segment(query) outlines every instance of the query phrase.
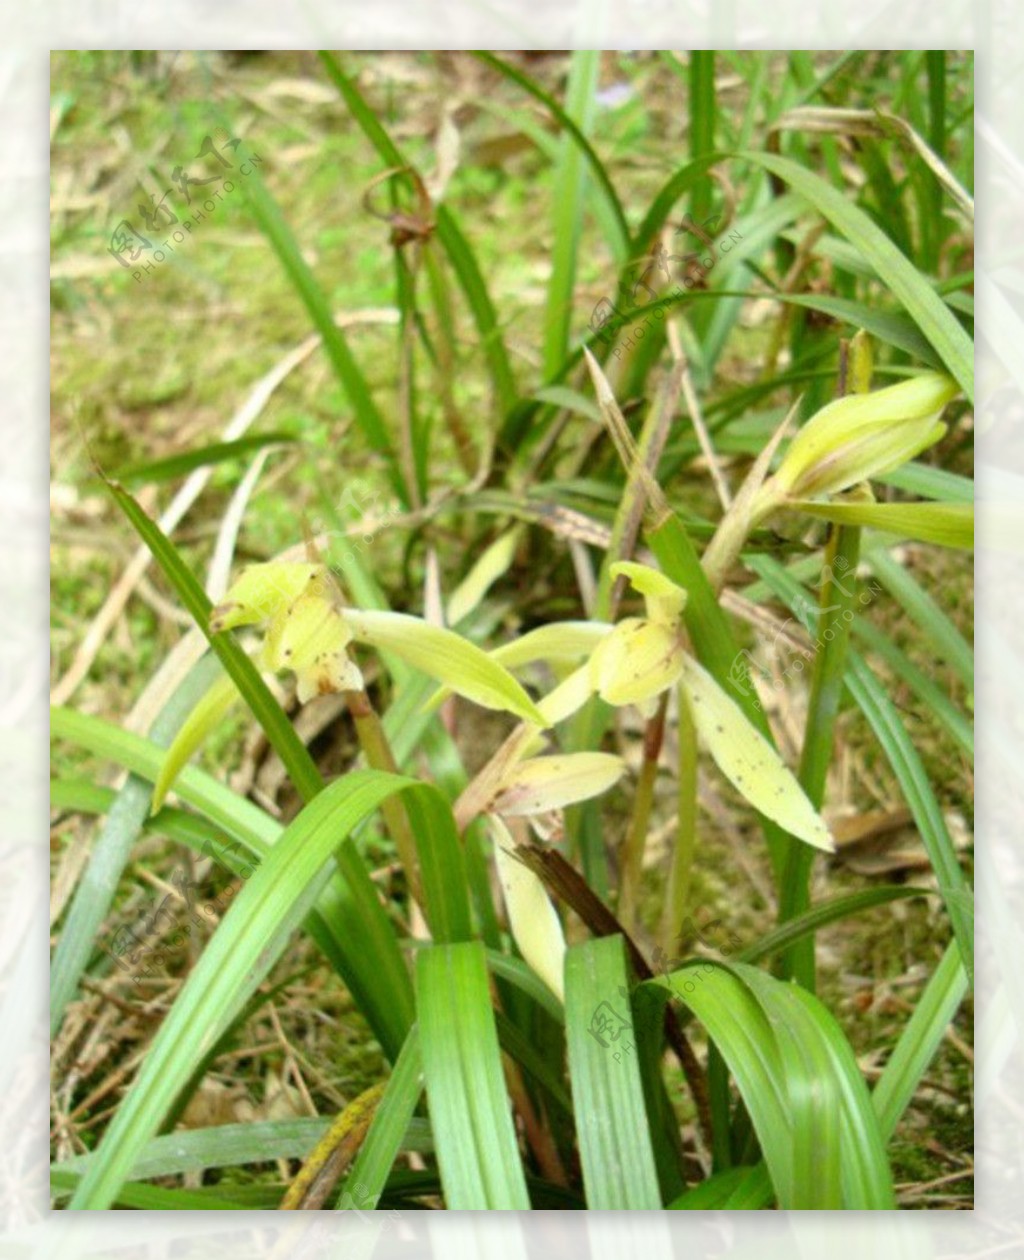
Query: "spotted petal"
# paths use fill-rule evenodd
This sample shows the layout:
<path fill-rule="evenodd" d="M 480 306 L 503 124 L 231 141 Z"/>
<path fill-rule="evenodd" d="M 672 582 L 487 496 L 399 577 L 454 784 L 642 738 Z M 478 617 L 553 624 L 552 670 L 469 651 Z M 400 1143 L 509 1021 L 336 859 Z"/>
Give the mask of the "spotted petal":
<path fill-rule="evenodd" d="M 686 657 L 682 676 L 684 698 L 688 699 L 695 726 L 716 763 L 733 785 L 756 809 L 795 836 L 817 848 L 832 852 L 834 845 L 827 827 L 798 782 L 776 751 L 750 723 L 738 706 L 706 671 L 692 657 Z"/>
<path fill-rule="evenodd" d="M 363 688 L 359 670 L 346 651 L 353 636 L 343 615 L 332 599 L 314 592 L 301 595 L 294 602 L 280 610 L 271 624 L 263 650 L 262 661 L 265 667 L 273 671 L 288 669 L 296 673 L 298 698 L 301 704 L 318 695 Z"/>
<path fill-rule="evenodd" d="M 675 683 L 683 669 L 685 653 L 678 630 L 663 623 L 639 618 L 628 618 L 617 625 L 611 634 L 600 643 L 591 660 L 591 676 L 594 687 L 606 702 L 613 705 L 643 704 L 654 699 Z"/>
<path fill-rule="evenodd" d="M 210 614 L 210 627 L 213 634 L 239 626 L 257 624 L 272 619 L 285 607 L 293 603 L 303 592 L 310 591 L 315 587 L 323 594 L 327 594 L 328 578 L 325 566 L 308 563 L 270 562 L 248 566 L 226 593 L 223 600 Z"/>

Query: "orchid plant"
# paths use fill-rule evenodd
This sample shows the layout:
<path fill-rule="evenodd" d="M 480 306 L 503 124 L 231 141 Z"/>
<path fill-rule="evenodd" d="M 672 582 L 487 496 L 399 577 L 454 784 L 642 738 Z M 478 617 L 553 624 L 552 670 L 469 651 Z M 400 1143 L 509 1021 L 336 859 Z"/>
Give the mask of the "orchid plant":
<path fill-rule="evenodd" d="M 620 757 L 596 751 L 532 757 L 544 731 L 574 714 L 593 694 L 615 707 L 633 705 L 649 716 L 663 694 L 676 687 L 711 755 L 727 778 L 758 810 L 816 849 L 832 849 L 828 828 L 778 754 L 687 649 L 682 617 L 687 593 L 655 568 L 624 560 L 613 567 L 613 576 L 624 576 L 645 599 L 646 617 L 626 617 L 615 624 L 555 624 L 489 655 L 458 634 L 404 614 L 360 611 L 346 607 L 329 569 L 324 564 L 273 562 L 247 567 L 210 616 L 213 634 L 251 626 L 265 629 L 252 657 L 266 674 L 293 672 L 300 704 L 324 694 L 363 691 L 363 675 L 350 653 L 354 642 L 391 651 L 468 700 L 518 716 L 523 723 L 511 743 L 462 796 L 477 806 L 456 811 L 463 827 L 479 812 L 487 817 L 511 931 L 524 958 L 555 993 L 562 994 L 561 963 L 566 947 L 560 923 L 539 878 L 516 860 L 507 818 L 526 817 L 543 839 L 552 833 L 540 820 L 564 808 L 607 792 L 626 769 Z M 177 773 L 237 694 L 226 677 L 195 712 L 169 750 L 154 795 L 154 806 L 161 804 Z M 553 691 L 535 703 L 505 663 L 510 659 L 520 666 L 540 661 L 564 661 L 583 660 Z"/>
<path fill-rule="evenodd" d="M 365 681 L 351 650 L 356 643 L 395 654 L 443 685 L 432 703 L 453 692 L 477 704 L 517 716 L 523 724 L 468 787 L 455 807 L 462 828 L 478 816 L 486 816 L 511 931 L 523 957 L 553 992 L 561 996 L 565 940 L 558 917 L 538 876 L 517 860 L 509 819 L 525 818 L 544 841 L 558 832 L 546 821 L 563 808 L 605 793 L 619 781 L 626 768 L 621 758 L 598 750 L 535 757 L 547 731 L 570 718 L 594 695 L 615 708 L 634 706 L 649 720 L 667 694 L 673 694 L 723 775 L 755 809 L 811 848 L 830 852 L 835 846 L 826 823 L 780 755 L 689 650 L 683 617 L 688 593 L 655 567 L 622 559 L 611 566 L 612 578 L 624 578 L 644 600 L 645 612 L 615 622 L 555 622 L 488 653 L 455 632 L 411 615 L 349 608 L 328 566 L 314 562 L 270 562 L 245 568 L 209 618 L 212 634 L 255 626 L 265 629 L 252 658 L 267 676 L 293 672 L 300 704 L 327 693 L 362 693 Z M 947 376 L 932 372 L 888 389 L 846 397 L 826 406 L 799 431 L 773 477 L 757 468 L 709 548 L 709 555 L 738 552 L 736 541 L 772 512 L 807 505 L 813 496 L 832 495 L 899 465 L 939 438 L 945 429 L 938 416 L 957 388 Z M 198 706 L 168 751 L 154 794 L 154 808 L 161 803 L 181 768 L 238 694 L 224 677 Z M 546 696 L 533 700 L 513 672 L 539 662 L 571 670 Z"/>

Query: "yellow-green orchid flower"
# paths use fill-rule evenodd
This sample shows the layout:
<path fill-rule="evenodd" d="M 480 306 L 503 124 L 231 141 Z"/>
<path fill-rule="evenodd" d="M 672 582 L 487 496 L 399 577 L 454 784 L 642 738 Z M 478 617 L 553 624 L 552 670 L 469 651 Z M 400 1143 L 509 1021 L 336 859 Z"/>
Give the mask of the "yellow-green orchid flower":
<path fill-rule="evenodd" d="M 877 391 L 848 394 L 825 405 L 801 428 L 788 447 L 776 473 L 764 483 L 754 509 L 755 520 L 789 500 L 809 499 L 837 492 L 900 467 L 939 440 L 947 431 L 940 419 L 944 407 L 960 392 L 957 383 L 946 374 L 930 371 Z"/>
<path fill-rule="evenodd" d="M 489 831 L 494 845 L 496 867 L 505 902 L 509 926 L 520 953 L 529 966 L 560 999 L 564 1000 L 563 967 L 566 945 L 561 923 L 540 878 L 515 857 L 516 843 L 505 818 L 526 816 L 539 831 L 537 816 L 600 795 L 616 783 L 626 768 L 621 758 L 610 754 L 584 752 L 528 758 L 514 764 L 503 773 L 486 811 Z"/>
<path fill-rule="evenodd" d="M 714 589 L 720 589 L 754 528 L 779 511 L 802 513 L 835 521 L 866 525 L 905 536 L 962 548 L 973 546 L 973 509 L 941 503 L 905 504 L 874 504 L 868 483 L 873 478 L 892 472 L 941 439 L 948 427 L 940 419 L 945 406 L 960 392 L 957 383 L 945 373 L 926 371 L 896 385 L 869 392 L 872 361 L 869 341 L 861 332 L 850 343 L 848 388 L 852 391 L 820 408 L 793 437 L 774 475 L 768 476 L 770 460 L 789 424 L 790 416 L 757 459 L 702 556 L 702 566 Z M 852 488 L 853 497 L 836 498 Z"/>
<path fill-rule="evenodd" d="M 289 671 L 296 675 L 298 700 L 303 704 L 320 695 L 363 689 L 362 674 L 348 652 L 355 641 L 393 654 L 482 707 L 510 712 L 535 727 L 546 726 L 546 719 L 508 669 L 456 633 L 412 616 L 385 611 L 365 611 L 345 607 L 337 586 L 325 564 L 270 562 L 247 567 L 210 614 L 210 632 L 215 634 L 246 626 L 266 626 L 265 634 L 254 654 L 255 664 L 268 675 Z M 183 766 L 240 695 L 226 676 L 216 681 L 182 728 L 166 755 L 154 790 L 154 809 L 160 804 Z"/>
<path fill-rule="evenodd" d="M 723 773 L 754 807 L 798 838 L 818 848 L 831 852 L 833 843 L 827 827 L 776 750 L 749 721 L 736 703 L 686 650 L 682 615 L 687 593 L 658 571 L 634 562 L 620 562 L 612 567 L 613 576 L 625 575 L 645 599 L 647 617 L 630 617 L 613 626 L 595 626 L 586 635 L 578 625 L 568 625 L 562 642 L 557 624 L 544 628 L 533 646 L 528 636 L 501 654 L 519 664 L 573 652 L 577 659 L 589 653 L 589 658 L 537 704 L 548 726 L 565 720 L 595 693 L 612 706 L 635 705 L 650 715 L 664 692 L 678 684 L 681 702 L 689 705 L 698 734 Z"/>
<path fill-rule="evenodd" d="M 682 630 L 682 615 L 687 593 L 658 571 L 634 562 L 620 562 L 612 568 L 614 577 L 625 576 L 645 598 L 647 618 L 631 617 L 619 622 L 599 644 L 591 657 L 589 678 L 593 688 L 606 702 L 614 706 L 638 705 L 647 717 L 652 714 L 662 693 L 677 682 L 683 670 L 686 655 Z"/>
<path fill-rule="evenodd" d="M 407 614 L 346 608 L 325 564 L 271 562 L 248 567 L 211 614 L 210 629 L 215 634 L 238 626 L 266 624 L 268 629 L 257 659 L 259 664 L 271 673 L 289 669 L 297 675 L 300 702 L 316 695 L 362 687 L 361 675 L 347 654 L 353 640 L 391 653 L 483 707 L 508 711 L 526 721 L 543 726 L 543 718 L 525 691 L 505 668 L 460 635 Z"/>

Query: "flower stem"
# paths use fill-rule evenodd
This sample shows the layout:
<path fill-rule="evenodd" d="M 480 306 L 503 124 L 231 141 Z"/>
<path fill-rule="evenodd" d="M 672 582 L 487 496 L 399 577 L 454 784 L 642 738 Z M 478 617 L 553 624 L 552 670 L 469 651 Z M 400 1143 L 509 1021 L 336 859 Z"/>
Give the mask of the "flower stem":
<path fill-rule="evenodd" d="M 382 724 L 366 692 L 362 690 L 350 690 L 343 693 L 348 708 L 353 720 L 360 745 L 369 765 L 375 769 L 397 774 L 399 770 Z M 422 909 L 423 903 L 422 885 L 419 872 L 416 843 L 404 804 L 395 796 L 390 796 L 381 803 L 381 811 L 388 831 L 394 843 L 408 882 L 410 893 Z"/>
<path fill-rule="evenodd" d="M 668 695 L 667 690 L 661 696 L 656 713 L 647 723 L 643 744 L 643 758 L 637 784 L 633 812 L 629 829 L 620 849 L 620 883 L 617 916 L 627 931 L 632 934 L 635 930 L 639 888 L 642 876 L 643 858 L 652 807 L 660 754 L 663 742 Z"/>
<path fill-rule="evenodd" d="M 680 685 L 678 709 L 678 820 L 676 840 L 665 898 L 661 929 L 661 946 L 668 955 L 673 955 L 685 916 L 689 897 L 695 846 L 697 811 L 697 735 L 685 690 Z"/>
<path fill-rule="evenodd" d="M 861 528 L 852 526 L 833 526 L 827 549 L 825 576 L 821 585 L 818 624 L 818 649 L 815 655 L 808 712 L 798 778 L 811 803 L 819 810 L 823 801 L 828 768 L 831 760 L 834 730 L 843 688 L 843 676 L 851 622 L 857 610 L 855 570 L 858 562 Z M 780 889 L 779 922 L 784 923 L 810 907 L 810 875 L 816 853 L 809 845 L 793 844 L 788 853 Z M 815 938 L 811 934 L 794 943 L 781 958 L 782 975 L 795 979 L 812 993 L 815 987 Z"/>

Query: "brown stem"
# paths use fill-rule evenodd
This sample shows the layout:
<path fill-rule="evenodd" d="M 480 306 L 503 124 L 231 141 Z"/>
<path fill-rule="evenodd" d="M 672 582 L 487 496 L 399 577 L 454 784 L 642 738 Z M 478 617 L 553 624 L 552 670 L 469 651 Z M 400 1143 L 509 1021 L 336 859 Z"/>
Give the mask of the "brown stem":
<path fill-rule="evenodd" d="M 360 745 L 369 765 L 375 769 L 397 774 L 399 770 L 379 717 L 366 692 L 362 690 L 351 690 L 343 693 L 355 726 Z M 412 897 L 420 906 L 424 905 L 416 842 L 404 805 L 396 796 L 389 796 L 381 803 L 381 811 L 389 833 L 396 846 L 400 862 L 404 869 Z"/>
<path fill-rule="evenodd" d="M 517 845 L 515 856 L 541 879 L 552 893 L 575 911 L 592 933 L 599 937 L 619 934 L 623 936 L 633 971 L 640 981 L 654 978 L 654 973 L 636 944 L 614 914 L 597 896 L 578 872 L 556 849 L 531 843 Z M 713 1146 L 710 1104 L 705 1074 L 671 1006 L 666 1006 L 664 1020 L 665 1036 L 677 1057 L 694 1100 L 702 1136 L 709 1149 Z"/>
<path fill-rule="evenodd" d="M 663 743 L 668 695 L 667 690 L 661 696 L 656 713 L 647 723 L 644 734 L 642 763 L 638 777 L 630 826 L 620 848 L 620 880 L 617 910 L 620 921 L 629 932 L 635 931 L 644 853 L 652 808 L 659 760 Z"/>

